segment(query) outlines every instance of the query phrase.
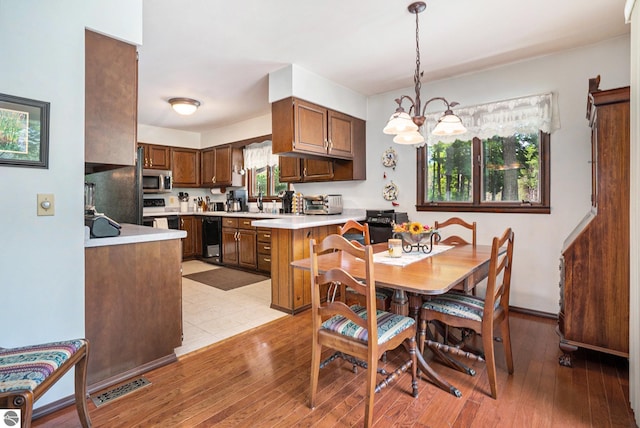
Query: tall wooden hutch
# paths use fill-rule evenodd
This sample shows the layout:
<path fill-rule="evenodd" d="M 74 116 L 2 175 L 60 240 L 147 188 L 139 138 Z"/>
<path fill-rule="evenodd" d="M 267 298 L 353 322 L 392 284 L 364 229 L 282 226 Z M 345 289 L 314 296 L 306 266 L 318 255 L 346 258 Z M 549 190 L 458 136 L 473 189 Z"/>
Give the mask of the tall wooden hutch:
<path fill-rule="evenodd" d="M 629 87 L 607 90 L 598 90 L 600 76 L 590 80 L 587 108 L 587 116 L 592 132 L 592 209 L 566 240 L 561 256 L 560 308 L 558 324 L 560 339 L 560 349 L 566 353 L 560 357 L 560 364 L 571 366 L 571 353 L 581 347 L 625 357 L 629 357 L 629 250 L 630 148 L 630 128 Z"/>

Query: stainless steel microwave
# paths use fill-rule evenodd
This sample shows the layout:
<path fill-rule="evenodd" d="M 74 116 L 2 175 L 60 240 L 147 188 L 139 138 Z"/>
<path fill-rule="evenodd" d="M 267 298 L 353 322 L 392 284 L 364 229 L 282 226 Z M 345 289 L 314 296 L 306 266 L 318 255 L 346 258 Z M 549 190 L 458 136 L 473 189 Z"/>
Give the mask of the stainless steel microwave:
<path fill-rule="evenodd" d="M 168 193 L 172 191 L 172 172 L 169 170 L 161 170 L 143 169 L 142 178 L 142 183 L 143 193 Z"/>

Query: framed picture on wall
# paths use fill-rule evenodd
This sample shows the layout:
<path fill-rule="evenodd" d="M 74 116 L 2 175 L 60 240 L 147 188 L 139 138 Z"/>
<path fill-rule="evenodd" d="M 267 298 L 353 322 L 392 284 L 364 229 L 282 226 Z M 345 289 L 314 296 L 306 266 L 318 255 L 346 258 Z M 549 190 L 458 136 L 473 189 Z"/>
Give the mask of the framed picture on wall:
<path fill-rule="evenodd" d="M 48 168 L 49 118 L 50 103 L 41 101 L 28 99 L 0 93 L 0 166 L 17 166 L 39 168 Z"/>

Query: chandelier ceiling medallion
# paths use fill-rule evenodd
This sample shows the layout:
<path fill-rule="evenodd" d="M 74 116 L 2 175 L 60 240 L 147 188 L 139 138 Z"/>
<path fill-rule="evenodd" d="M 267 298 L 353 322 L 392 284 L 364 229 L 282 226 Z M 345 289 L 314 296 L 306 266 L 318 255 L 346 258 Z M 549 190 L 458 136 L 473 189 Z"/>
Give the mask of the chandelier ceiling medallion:
<path fill-rule="evenodd" d="M 395 100 L 398 105 L 397 109 L 391 116 L 383 131 L 386 134 L 395 134 L 393 141 L 399 144 L 418 144 L 424 142 L 424 136 L 418 131 L 424 123 L 426 106 L 432 102 L 438 100 L 442 101 L 446 106 L 446 110 L 431 133 L 437 135 L 458 135 L 467 132 L 459 117 L 454 114 L 451 108 L 459 104 L 455 102 L 448 102 L 444 97 L 434 97 L 428 100 L 422 108 L 420 96 L 422 71 L 420 71 L 419 26 L 418 15 L 425 10 L 426 6 L 425 2 L 414 2 L 408 6 L 408 11 L 416 15 L 416 68 L 414 76 L 415 92 L 415 99 L 405 94 Z M 406 98 L 411 104 L 408 114 L 402 107 L 402 103 Z"/>

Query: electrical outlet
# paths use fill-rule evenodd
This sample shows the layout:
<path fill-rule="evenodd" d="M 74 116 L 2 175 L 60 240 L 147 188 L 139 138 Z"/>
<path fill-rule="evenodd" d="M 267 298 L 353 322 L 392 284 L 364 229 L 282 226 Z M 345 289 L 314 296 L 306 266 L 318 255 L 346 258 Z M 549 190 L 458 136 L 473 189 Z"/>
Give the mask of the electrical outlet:
<path fill-rule="evenodd" d="M 37 194 L 37 216 L 51 216 L 55 215 L 55 211 L 54 194 Z"/>
<path fill-rule="evenodd" d="M 170 196 L 169 199 L 169 205 L 172 206 L 177 205 L 177 201 L 175 196 Z"/>

